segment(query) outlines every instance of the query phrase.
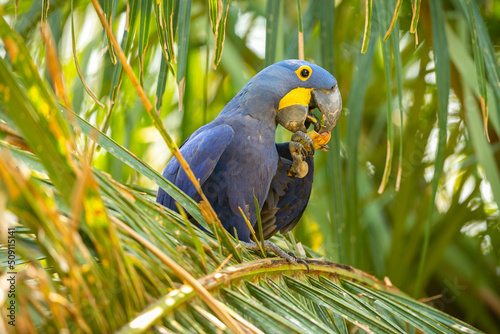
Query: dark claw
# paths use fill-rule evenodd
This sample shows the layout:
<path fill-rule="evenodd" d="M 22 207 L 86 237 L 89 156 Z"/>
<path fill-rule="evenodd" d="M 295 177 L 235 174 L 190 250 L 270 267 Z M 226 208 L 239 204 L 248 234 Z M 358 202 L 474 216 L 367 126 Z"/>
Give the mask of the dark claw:
<path fill-rule="evenodd" d="M 314 143 L 312 139 L 305 133 L 301 131 L 297 131 L 292 135 L 291 140 L 293 142 L 297 142 L 303 145 L 304 147 L 307 151 L 311 151 L 313 153 L 310 155 L 313 155 L 315 151 Z"/>
<path fill-rule="evenodd" d="M 308 273 L 310 273 L 310 269 L 307 263 L 302 259 L 298 258 L 294 253 L 290 251 L 286 252 L 270 241 L 266 240 L 264 243 L 265 250 L 271 250 L 277 255 L 285 259 L 291 263 L 295 265 L 299 263 L 303 264 L 306 268 Z M 259 251 L 259 245 L 254 242 L 248 242 L 240 241 L 242 245 L 248 249 L 255 251 Z"/>
<path fill-rule="evenodd" d="M 325 151 L 329 151 L 329 149 L 330 149 L 328 145 L 320 145 L 321 149 Z"/>
<path fill-rule="evenodd" d="M 293 154 L 297 154 L 301 155 L 305 158 L 307 155 L 308 154 L 306 149 L 300 142 L 292 141 L 291 143 L 290 141 L 289 148 L 293 157 Z"/>
<path fill-rule="evenodd" d="M 321 128 L 321 123 L 319 119 L 312 113 L 312 110 L 310 110 L 310 112 L 307 117 L 306 124 L 306 128 L 308 128 L 312 123 L 314 126 L 314 130 L 317 132 L 319 132 Z"/>
<path fill-rule="evenodd" d="M 301 131 L 296 131 L 292 136 L 292 141 L 295 142 L 302 144 L 307 151 L 312 151 L 311 155 L 314 154 L 314 143 L 312 139 L 305 133 Z"/>
<path fill-rule="evenodd" d="M 314 124 L 314 130 L 317 132 L 319 132 L 321 128 L 321 125 L 319 121 L 318 122 Z"/>
<path fill-rule="evenodd" d="M 296 261 L 299 263 L 304 264 L 306 267 L 308 273 L 310 273 L 310 269 L 307 263 L 302 259 L 297 259 Z"/>
<path fill-rule="evenodd" d="M 294 252 L 288 251 L 287 254 L 294 258 L 297 262 L 298 263 L 304 264 L 306 267 L 308 273 L 310 273 L 310 269 L 308 265 L 305 261 L 305 260 L 298 258 L 297 257 Z"/>

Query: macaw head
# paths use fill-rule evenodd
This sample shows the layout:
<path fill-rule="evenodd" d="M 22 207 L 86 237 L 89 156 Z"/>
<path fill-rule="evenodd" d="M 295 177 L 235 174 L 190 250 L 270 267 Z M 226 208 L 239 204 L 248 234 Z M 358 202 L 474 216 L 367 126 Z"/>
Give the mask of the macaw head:
<path fill-rule="evenodd" d="M 322 68 L 306 61 L 296 60 L 286 60 L 274 64 L 259 72 L 249 83 L 248 90 L 259 90 L 252 96 L 259 100 L 273 103 L 276 111 L 275 119 L 277 124 L 281 124 L 285 128 L 292 132 L 301 131 L 306 132 L 310 125 L 314 125 L 314 130 L 325 138 L 331 131 L 336 124 L 341 112 L 342 106 L 341 96 L 338 88 L 336 79 L 328 72 Z M 313 114 L 314 108 L 318 108 L 322 115 L 320 120 Z"/>

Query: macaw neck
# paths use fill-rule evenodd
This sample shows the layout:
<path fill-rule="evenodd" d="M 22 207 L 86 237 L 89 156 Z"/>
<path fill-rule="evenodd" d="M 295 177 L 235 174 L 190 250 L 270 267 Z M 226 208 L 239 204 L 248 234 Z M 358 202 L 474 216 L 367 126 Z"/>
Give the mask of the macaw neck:
<path fill-rule="evenodd" d="M 262 130 L 264 129 L 272 131 L 273 135 L 274 135 L 276 128 L 276 114 L 277 112 L 273 95 L 266 92 L 255 92 L 250 82 L 229 102 L 219 115 L 219 117 L 243 124 L 247 126 Z"/>

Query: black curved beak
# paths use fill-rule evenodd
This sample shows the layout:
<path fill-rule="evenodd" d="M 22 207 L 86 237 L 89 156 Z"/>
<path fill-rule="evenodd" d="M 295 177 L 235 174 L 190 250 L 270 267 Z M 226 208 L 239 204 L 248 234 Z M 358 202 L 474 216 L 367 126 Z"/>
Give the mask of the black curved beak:
<path fill-rule="evenodd" d="M 330 132 L 336 124 L 340 116 L 342 105 L 341 96 L 337 86 L 329 90 L 322 90 L 312 89 L 308 100 L 303 103 L 290 105 L 278 110 L 276 120 L 280 124 L 291 132 L 301 131 L 306 132 L 308 127 L 313 123 L 315 131 L 321 134 Z M 319 109 L 322 115 L 320 120 L 315 117 L 312 112 L 315 108 Z"/>
<path fill-rule="evenodd" d="M 319 122 L 321 123 L 318 131 L 315 125 L 315 130 L 320 134 L 331 131 L 336 124 L 340 116 L 342 107 L 342 101 L 338 86 L 336 86 L 331 90 L 313 90 L 311 93 L 311 100 L 310 104 L 311 112 L 314 108 L 318 108 L 322 114 L 322 118 Z"/>

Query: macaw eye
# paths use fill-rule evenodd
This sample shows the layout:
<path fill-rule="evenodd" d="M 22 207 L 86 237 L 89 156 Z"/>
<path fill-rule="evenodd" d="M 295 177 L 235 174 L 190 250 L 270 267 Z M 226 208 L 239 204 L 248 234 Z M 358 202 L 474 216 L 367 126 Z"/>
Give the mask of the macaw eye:
<path fill-rule="evenodd" d="M 295 72 L 300 80 L 305 81 L 310 77 L 312 73 L 312 69 L 309 66 L 305 65 L 300 67 L 295 71 Z"/>

